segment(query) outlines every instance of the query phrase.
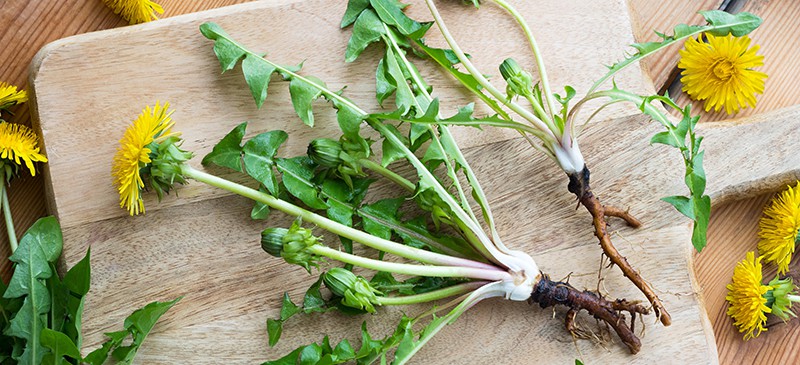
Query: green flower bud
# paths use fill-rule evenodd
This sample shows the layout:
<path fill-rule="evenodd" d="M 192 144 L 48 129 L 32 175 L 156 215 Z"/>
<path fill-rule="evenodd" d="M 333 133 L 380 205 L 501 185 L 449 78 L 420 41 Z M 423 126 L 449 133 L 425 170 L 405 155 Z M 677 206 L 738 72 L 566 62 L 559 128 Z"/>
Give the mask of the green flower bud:
<path fill-rule="evenodd" d="M 798 288 L 794 285 L 791 277 L 787 277 L 781 280 L 777 277 L 768 284 L 773 289 L 766 292 L 764 296 L 767 300 L 766 306 L 772 309 L 771 313 L 785 321 L 789 320 L 791 316 L 796 317 L 795 313 L 791 310 L 792 303 L 800 300 L 795 291 Z"/>
<path fill-rule="evenodd" d="M 334 268 L 331 269 L 323 275 L 323 281 L 326 287 L 334 294 L 341 297 L 344 297 L 346 292 L 355 284 L 357 278 L 355 274 L 350 271 L 343 268 Z"/>
<path fill-rule="evenodd" d="M 373 303 L 377 302 L 377 294 L 383 294 L 373 288 L 367 280 L 361 276 L 357 276 L 350 271 L 342 268 L 335 268 L 328 271 L 323 277 L 323 281 L 328 288 L 336 295 L 342 297 L 341 303 L 346 306 L 366 311 L 370 313 L 375 313 L 375 309 Z"/>
<path fill-rule="evenodd" d="M 521 68 L 515 60 L 511 58 L 507 58 L 500 66 L 500 72 L 502 76 L 507 83 L 507 94 L 509 99 L 515 95 L 528 96 L 532 95 L 533 83 L 532 75 Z"/>
<path fill-rule="evenodd" d="M 147 146 L 151 150 L 150 157 L 152 162 L 142 169 L 141 174 L 149 176 L 149 180 L 150 184 L 156 192 L 159 200 L 163 199 L 163 194 L 168 193 L 173 187 L 175 183 L 184 184 L 188 181 L 183 175 L 182 171 L 182 167 L 185 162 L 192 158 L 193 154 L 179 148 L 183 140 L 176 136 L 172 136 L 158 142 L 153 142 Z"/>
<path fill-rule="evenodd" d="M 308 250 L 309 247 L 320 244 L 321 238 L 313 236 L 312 231 L 301 226 L 302 222 L 298 217 L 289 229 L 281 228 L 268 228 L 261 232 L 261 241 L 262 249 L 273 256 L 283 258 L 287 263 L 294 264 L 304 267 L 309 273 L 312 266 L 317 267 L 322 258 Z"/>
<path fill-rule="evenodd" d="M 302 266 L 310 272 L 310 266 L 318 267 L 318 264 L 322 259 L 318 256 L 308 251 L 309 247 L 320 244 L 321 238 L 313 236 L 312 231 L 301 226 L 302 222 L 298 217 L 283 237 L 283 248 L 280 254 L 283 259 L 288 263 Z"/>
<path fill-rule="evenodd" d="M 343 161 L 341 156 L 342 152 L 342 144 L 332 139 L 324 138 L 320 138 L 312 141 L 309 145 L 307 151 L 308 156 L 317 164 L 326 168 L 334 168 L 339 166 Z"/>
<path fill-rule="evenodd" d="M 261 246 L 264 251 L 275 257 L 281 257 L 281 252 L 283 249 L 283 240 L 284 236 L 288 233 L 288 229 L 282 228 L 267 228 L 261 232 Z"/>

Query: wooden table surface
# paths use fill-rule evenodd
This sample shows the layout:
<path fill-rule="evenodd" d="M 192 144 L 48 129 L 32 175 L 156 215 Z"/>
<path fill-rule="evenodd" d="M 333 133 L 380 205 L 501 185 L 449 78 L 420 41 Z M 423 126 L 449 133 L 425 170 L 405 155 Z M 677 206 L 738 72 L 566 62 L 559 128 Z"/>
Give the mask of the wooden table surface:
<path fill-rule="evenodd" d="M 729 282 L 735 263 L 743 258 L 746 251 L 755 250 L 757 225 L 761 210 L 769 200 L 770 194 L 715 207 L 709 230 L 709 245 L 695 260 L 695 270 L 701 285 L 709 316 L 714 325 L 721 364 L 787 364 L 800 362 L 800 343 L 794 339 L 800 334 L 800 326 L 797 319 L 785 325 L 778 320 L 770 322 L 769 331 L 756 339 L 744 343 L 725 313 L 725 285 Z M 27 69 L 32 58 L 43 45 L 62 37 L 98 30 L 128 25 L 98 0 L 0 0 L 0 72 L 0 80 L 27 88 Z M 800 92 L 795 88 L 800 82 L 800 51 L 796 45 L 796 35 L 800 30 L 800 3 L 790 0 L 750 0 L 738 2 L 742 9 L 753 12 L 765 19 L 765 24 L 751 36 L 761 47 L 760 53 L 766 56 L 766 65 L 760 70 L 769 74 L 765 94 L 760 96 L 756 109 L 745 109 L 739 116 L 768 111 L 800 103 Z M 635 35 L 641 41 L 654 40 L 653 29 L 666 30 L 678 22 L 698 22 L 702 19 L 694 13 L 699 10 L 717 9 L 723 0 L 671 0 L 660 2 L 644 0 L 629 0 Z M 14 179 L 10 191 L 10 200 L 18 234 L 22 234 L 37 218 L 46 215 L 42 178 L 38 176 Z M 644 67 L 657 89 L 668 86 L 674 76 L 678 47 L 646 61 Z M 161 0 L 166 17 L 240 3 L 248 0 L 219 0 L 197 1 Z M 10 121 L 30 125 L 30 115 L 24 104 L 14 110 L 15 115 Z M 0 263 L 0 276 L 8 281 L 12 268 L 7 260 Z M 722 112 L 703 115 L 702 120 L 724 120 L 730 118 Z M 0 256 L 8 257 L 7 238 L 0 233 Z M 798 277 L 798 259 L 790 265 L 791 275 Z M 681 104 L 688 101 L 683 95 L 678 98 Z M 6 229 L 0 221 L 0 232 Z M 766 278 L 775 273 L 765 273 Z"/>

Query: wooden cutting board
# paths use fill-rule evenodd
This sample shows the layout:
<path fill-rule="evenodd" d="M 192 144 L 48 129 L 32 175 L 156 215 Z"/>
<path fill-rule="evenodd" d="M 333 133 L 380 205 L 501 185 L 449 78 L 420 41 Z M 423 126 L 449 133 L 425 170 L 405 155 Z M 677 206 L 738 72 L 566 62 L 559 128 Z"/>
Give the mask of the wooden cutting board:
<path fill-rule="evenodd" d="M 286 225 L 292 220 L 276 211 L 268 222 L 249 221 L 249 201 L 193 182 L 158 204 L 152 195 L 146 198 L 147 215 L 130 218 L 120 207 L 110 174 L 111 160 L 123 131 L 144 106 L 169 100 L 186 149 L 196 152 L 194 166 L 224 134 L 242 121 L 250 121 L 249 136 L 271 129 L 287 129 L 291 137 L 281 154 L 288 156 L 304 152 L 308 139 L 335 133 L 331 110 L 319 104 L 316 129 L 304 128 L 293 113 L 286 85 L 274 80 L 264 109 L 256 109 L 239 70 L 221 76 L 209 42 L 196 30 L 203 21 L 217 21 L 235 38 L 279 63 L 292 64 L 305 60 L 304 73 L 322 78 L 333 87 L 348 86 L 345 94 L 368 110 L 376 110 L 373 75 L 378 53 L 368 50 L 357 63 L 344 64 L 343 55 L 349 32 L 337 28 L 346 2 L 277 0 L 246 4 L 64 39 L 46 46 L 31 64 L 32 106 L 50 161 L 45 167 L 50 211 L 59 217 L 65 234 L 64 265 L 71 266 L 92 246 L 93 281 L 84 319 L 85 353 L 99 345 L 105 332 L 119 329 L 126 314 L 150 301 L 186 297 L 160 321 L 138 356 L 139 363 L 156 364 L 188 363 L 251 363 L 278 358 L 300 343 L 319 341 L 323 336 L 356 338 L 363 320 L 379 335 L 389 331 L 400 311 L 353 319 L 333 314 L 294 319 L 286 326 L 281 344 L 271 349 L 266 344 L 265 318 L 277 316 L 283 291 L 297 298 L 315 278 L 265 254 L 258 245 L 258 232 L 267 226 Z M 635 108 L 621 108 L 606 114 L 606 120 L 589 126 L 580 143 L 593 174 L 593 188 L 607 203 L 629 208 L 646 223 L 639 231 L 615 224 L 617 246 L 654 286 L 673 316 L 673 326 L 663 327 L 648 317 L 642 352 L 632 357 L 613 337 L 605 342 L 573 341 L 563 328 L 562 313 L 521 304 L 492 299 L 477 306 L 439 334 L 414 358 L 416 363 L 566 364 L 580 357 L 590 363 L 651 363 L 668 358 L 691 364 L 717 363 L 713 333 L 698 295 L 691 269 L 690 225 L 658 197 L 683 193 L 683 167 L 676 151 L 646 143 L 660 127 L 642 117 L 633 116 Z M 571 283 L 578 287 L 596 288 L 600 254 L 587 213 L 574 210 L 574 199 L 566 190 L 566 179 L 557 167 L 510 132 L 457 129 L 455 133 L 488 193 L 505 242 L 532 254 L 544 271 L 558 278 L 572 273 Z M 515 4 L 531 23 L 546 59 L 553 84 L 586 89 L 633 41 L 625 2 L 553 1 Z M 704 125 L 709 193 L 719 201 L 772 189 L 797 176 L 800 157 L 790 152 L 800 137 L 797 108 L 725 125 Z M 478 11 L 455 3 L 440 4 L 451 29 L 486 74 L 497 74 L 496 67 L 508 55 L 532 65 L 523 38 L 511 20 L 497 8 L 488 4 Z M 421 70 L 450 111 L 471 101 L 445 74 L 423 63 Z M 644 299 L 617 269 L 604 270 L 604 288 L 611 296 Z M 616 80 L 620 85 L 635 92 L 650 93 L 651 83 L 634 67 Z M 410 10 L 415 18 L 429 19 L 424 5 L 415 2 Z M 214 168 L 210 172 L 237 178 Z"/>

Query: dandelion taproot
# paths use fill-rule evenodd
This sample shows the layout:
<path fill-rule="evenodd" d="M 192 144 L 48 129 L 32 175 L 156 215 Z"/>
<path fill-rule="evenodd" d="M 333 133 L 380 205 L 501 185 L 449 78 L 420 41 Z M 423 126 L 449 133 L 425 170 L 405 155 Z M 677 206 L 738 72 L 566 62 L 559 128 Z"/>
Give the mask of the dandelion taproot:
<path fill-rule="evenodd" d="M 141 194 L 144 184 L 140 170 L 152 162 L 150 155 L 154 147 L 152 143 L 173 136 L 171 129 L 174 124 L 170 117 L 172 112 L 168 112 L 169 104 L 165 103 L 163 107 L 157 103 L 153 108 L 147 106 L 128 128 L 119 143 L 120 145 L 113 160 L 112 175 L 120 196 L 120 206 L 128 210 L 130 215 L 135 215 L 144 212 L 144 206 Z"/>
<path fill-rule="evenodd" d="M 777 263 L 779 275 L 786 273 L 794 252 L 796 244 L 800 235 L 800 181 L 794 188 L 790 187 L 774 198 L 768 207 L 764 210 L 764 214 L 759 223 L 759 237 L 758 250 L 767 262 Z"/>
<path fill-rule="evenodd" d="M 724 108 L 726 113 L 732 114 L 747 106 L 755 107 L 756 103 L 755 94 L 763 94 L 766 74 L 752 69 L 763 65 L 764 56 L 755 54 L 760 48 L 756 45 L 748 49 L 751 42 L 750 37 L 735 37 L 731 35 L 719 37 L 708 34 L 704 34 L 696 38 L 688 39 L 684 49 L 680 51 L 681 59 L 678 64 L 682 77 L 683 89 L 692 99 L 705 101 L 705 112 L 713 108 L 715 112 Z"/>

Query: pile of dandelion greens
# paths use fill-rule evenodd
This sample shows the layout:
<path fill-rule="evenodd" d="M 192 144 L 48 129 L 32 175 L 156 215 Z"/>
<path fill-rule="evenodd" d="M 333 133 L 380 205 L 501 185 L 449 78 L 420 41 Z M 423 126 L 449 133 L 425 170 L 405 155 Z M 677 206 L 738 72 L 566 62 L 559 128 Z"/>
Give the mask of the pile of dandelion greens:
<path fill-rule="evenodd" d="M 650 140 L 677 148 L 684 163 L 688 195 L 663 198 L 695 223 L 691 241 L 699 252 L 705 245 L 710 206 L 702 163 L 701 137 L 694 132 L 698 118 L 666 96 L 631 94 L 610 80 L 629 65 L 686 38 L 703 33 L 719 36 L 747 34 L 761 24 L 761 19 L 749 13 L 702 12 L 708 26 L 677 25 L 671 35 L 659 33 L 662 41 L 634 44 L 634 52 L 613 66 L 577 101 L 575 88 L 565 85 L 563 95 L 552 92 L 543 58 L 524 18 L 504 0 L 492 0 L 507 11 L 521 26 L 535 59 L 538 82 L 513 59 L 506 59 L 498 68 L 507 85 L 505 92 L 493 85 L 462 50 L 441 17 L 433 0 L 425 0 L 435 22 L 417 22 L 403 12 L 405 5 L 392 0 L 350 0 L 340 26 L 353 28 L 344 58 L 349 63 L 375 43 L 383 52 L 375 71 L 376 97 L 381 106 L 390 99 L 395 109 L 371 114 L 346 97 L 344 90 L 330 89 L 323 79 L 301 73 L 302 65 L 287 66 L 263 57 L 260 50 L 250 50 L 214 23 L 202 24 L 201 33 L 214 42 L 214 51 L 224 72 L 240 67 L 258 108 L 264 105 L 273 74 L 287 82 L 293 107 L 302 122 L 312 128 L 317 122 L 313 110 L 316 100 L 326 100 L 335 110 L 341 137 L 312 140 L 305 156 L 279 157 L 279 148 L 291 137 L 281 130 L 267 131 L 244 141 L 247 123 L 236 126 L 202 159 L 203 165 L 217 165 L 247 175 L 259 184 L 255 189 L 191 167 L 192 153 L 181 149 L 180 133 L 174 131 L 167 104 L 145 109 L 120 142 L 113 170 L 121 204 L 132 215 L 144 212 L 141 194 L 148 187 L 161 195 L 192 179 L 254 200 L 251 218 L 264 219 L 275 209 L 297 218 L 290 227 L 268 227 L 260 234 L 263 251 L 309 271 L 323 270 L 298 305 L 284 294 L 280 317 L 266 321 L 270 346 L 280 341 L 283 324 L 295 315 L 336 310 L 349 314 L 374 313 L 383 306 L 447 302 L 415 317 L 403 315 L 392 335 L 374 340 L 363 324 L 361 346 L 357 351 L 346 339 L 333 345 L 326 336 L 321 342 L 299 347 L 282 358 L 266 364 L 334 364 L 352 361 L 364 365 L 393 356 L 393 364 L 404 364 L 439 331 L 477 303 L 491 297 L 569 308 L 564 324 L 574 333 L 576 313 L 585 310 L 613 329 L 632 354 L 638 352 L 642 344 L 634 332 L 634 320 L 653 311 L 665 326 L 672 322 L 667 310 L 648 283 L 614 247 L 606 230 L 606 216 L 620 217 L 633 227 L 640 222 L 624 210 L 601 204 L 590 186 L 590 174 L 577 142 L 582 129 L 597 112 L 584 119 L 578 113 L 590 100 L 605 100 L 599 109 L 620 102 L 632 103 L 666 128 Z M 500 127 L 517 130 L 533 147 L 552 159 L 565 172 L 568 189 L 592 216 L 595 233 L 605 255 L 642 291 L 652 308 L 622 299 L 609 300 L 596 293 L 577 290 L 567 283 L 550 280 L 529 254 L 506 246 L 498 230 L 486 195 L 448 126 Z M 440 106 L 448 101 L 436 98 L 413 62 L 433 62 L 497 114 L 476 116 L 474 104 L 460 106 L 454 115 L 441 115 Z M 395 197 L 372 202 L 366 197 L 375 176 L 396 184 Z M 449 48 L 435 48 L 426 44 L 424 36 L 436 25 Z M 322 229 L 339 237 L 341 249 L 330 248 L 313 230 Z M 662 105 L 676 110 L 682 117 L 676 125 L 663 112 Z M 404 163 L 412 167 L 416 175 L 410 179 L 396 172 Z M 357 243 L 379 252 L 377 257 L 352 248 Z M 352 271 L 359 267 L 374 272 L 371 279 Z M 379 142 L 365 137 L 364 127 L 379 135 Z M 381 142 L 381 156 L 374 154 L 372 145 Z M 328 268 L 336 260 L 344 266 Z"/>

